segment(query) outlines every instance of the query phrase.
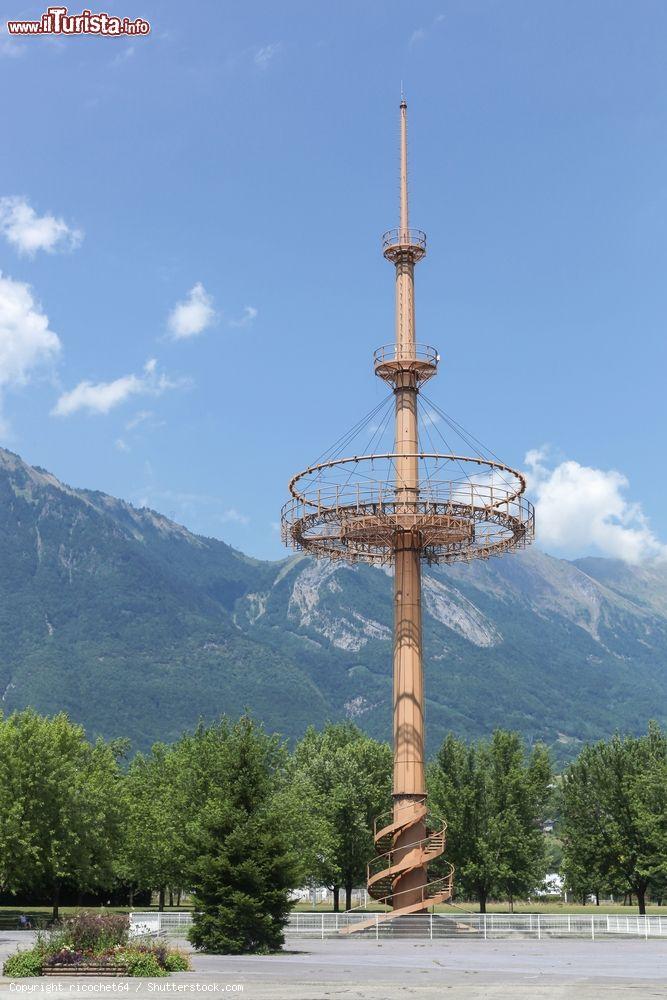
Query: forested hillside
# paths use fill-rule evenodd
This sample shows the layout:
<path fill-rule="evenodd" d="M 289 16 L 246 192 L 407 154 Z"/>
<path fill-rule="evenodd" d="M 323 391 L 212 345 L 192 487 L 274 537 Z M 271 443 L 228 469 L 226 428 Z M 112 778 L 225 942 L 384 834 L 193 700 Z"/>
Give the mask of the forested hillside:
<path fill-rule="evenodd" d="M 43 469 L 30 467 L 8 451 L 0 450 L 0 693 L 4 710 L 32 705 L 44 713 L 64 709 L 92 735 L 128 735 L 137 749 L 159 739 L 172 740 L 201 717 L 238 716 L 246 706 L 270 728 L 294 739 L 310 724 L 349 717 L 376 737 L 390 737 L 391 655 L 391 579 L 387 572 L 366 567 L 335 566 L 298 557 L 275 563 L 253 560 L 215 539 L 198 537 L 159 514 L 93 491 L 69 488 Z M 576 751 L 581 741 L 609 735 L 616 727 L 639 733 L 651 716 L 667 723 L 667 571 L 661 566 L 637 568 L 608 560 L 559 561 L 534 549 L 512 557 L 428 571 L 424 587 L 428 746 L 433 753 L 448 729 L 466 737 L 486 735 L 496 726 L 516 728 L 530 740 L 544 739 L 562 758 Z"/>

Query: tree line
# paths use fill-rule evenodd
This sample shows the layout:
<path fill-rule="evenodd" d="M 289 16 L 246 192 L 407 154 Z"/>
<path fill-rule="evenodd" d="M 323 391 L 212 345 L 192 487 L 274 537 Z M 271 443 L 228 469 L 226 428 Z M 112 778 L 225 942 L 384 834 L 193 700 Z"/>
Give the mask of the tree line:
<path fill-rule="evenodd" d="M 62 893 L 124 887 L 130 903 L 140 890 L 157 890 L 163 907 L 167 890 L 192 892 L 199 915 L 194 936 L 212 950 L 250 950 L 279 943 L 294 888 L 312 885 L 331 887 L 335 908 L 350 908 L 353 888 L 365 883 L 366 865 L 373 856 L 373 818 L 391 808 L 392 750 L 349 723 L 329 724 L 321 732 L 310 728 L 292 749 L 247 716 L 200 726 L 170 745 L 156 744 L 150 752 L 130 758 L 127 740 L 88 742 L 83 729 L 61 714 L 47 719 L 28 709 L 0 719 L 0 890 L 48 897 L 57 917 Z M 606 891 L 635 894 L 642 913 L 648 896 L 660 899 L 667 884 L 667 737 L 653 723 L 644 737 L 620 737 L 586 747 L 560 778 L 554 778 L 547 750 L 538 744 L 528 751 L 518 733 L 497 730 L 489 740 L 469 744 L 450 735 L 428 767 L 429 806 L 448 823 L 446 858 L 455 864 L 458 899 L 476 899 L 483 911 L 489 898 L 515 900 L 535 893 L 547 872 L 559 866 L 568 886 L 581 897 Z M 556 817 L 556 840 L 543 834 L 545 819 Z"/>

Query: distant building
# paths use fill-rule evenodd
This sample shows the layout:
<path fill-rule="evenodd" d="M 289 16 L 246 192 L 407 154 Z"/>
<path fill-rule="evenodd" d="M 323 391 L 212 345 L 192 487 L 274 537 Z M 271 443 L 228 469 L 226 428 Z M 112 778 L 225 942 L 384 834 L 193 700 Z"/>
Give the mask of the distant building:
<path fill-rule="evenodd" d="M 559 873 L 551 873 L 546 875 L 543 882 L 537 891 L 536 896 L 555 896 L 562 897 L 564 890 L 564 879 Z"/>

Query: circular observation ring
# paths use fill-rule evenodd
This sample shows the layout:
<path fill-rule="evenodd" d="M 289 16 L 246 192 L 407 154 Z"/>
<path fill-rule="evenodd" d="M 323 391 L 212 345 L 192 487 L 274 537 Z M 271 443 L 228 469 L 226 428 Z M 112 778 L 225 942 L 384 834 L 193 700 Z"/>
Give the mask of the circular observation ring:
<path fill-rule="evenodd" d="M 281 512 L 282 537 L 287 545 L 321 556 L 356 561 L 385 563 L 391 560 L 398 544 L 418 549 L 427 563 L 452 562 L 486 557 L 529 544 L 534 534 L 534 509 L 524 495 L 525 480 L 521 473 L 500 462 L 448 454 L 418 452 L 407 454 L 388 453 L 348 457 L 314 465 L 293 477 L 289 486 L 291 497 Z"/>
<path fill-rule="evenodd" d="M 398 227 L 384 232 L 382 236 L 382 250 L 385 258 L 393 263 L 402 258 L 409 257 L 414 263 L 420 260 L 426 255 L 426 235 L 422 230 Z"/>
<path fill-rule="evenodd" d="M 427 345 L 415 344 L 408 349 L 395 344 L 383 345 L 374 352 L 373 361 L 375 374 L 389 384 L 396 385 L 404 373 L 413 373 L 417 384 L 421 384 L 432 378 L 436 374 L 440 356 L 435 348 Z"/>

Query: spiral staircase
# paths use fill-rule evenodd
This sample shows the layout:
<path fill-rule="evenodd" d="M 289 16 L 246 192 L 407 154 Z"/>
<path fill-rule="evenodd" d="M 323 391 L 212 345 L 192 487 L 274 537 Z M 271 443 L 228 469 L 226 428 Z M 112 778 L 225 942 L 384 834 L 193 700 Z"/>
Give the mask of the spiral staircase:
<path fill-rule="evenodd" d="M 379 903 L 393 908 L 384 912 L 374 913 L 372 917 L 347 926 L 341 933 L 350 934 L 376 925 L 378 921 L 388 921 L 407 914 L 422 912 L 433 906 L 449 901 L 452 897 L 454 868 L 448 863 L 449 871 L 445 876 L 432 881 L 427 881 L 426 866 L 444 853 L 446 839 L 446 823 L 429 815 L 425 798 L 376 818 L 374 828 L 374 839 L 378 854 L 370 863 L 367 870 L 368 894 Z M 425 880 L 415 885 L 412 878 L 410 888 L 400 889 L 406 877 L 421 869 Z"/>

